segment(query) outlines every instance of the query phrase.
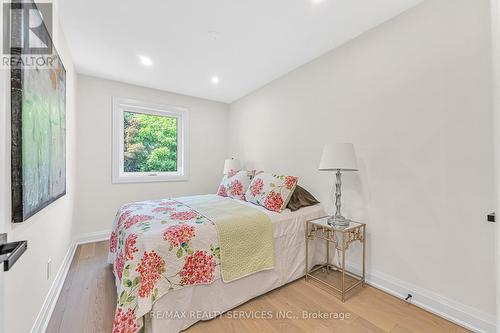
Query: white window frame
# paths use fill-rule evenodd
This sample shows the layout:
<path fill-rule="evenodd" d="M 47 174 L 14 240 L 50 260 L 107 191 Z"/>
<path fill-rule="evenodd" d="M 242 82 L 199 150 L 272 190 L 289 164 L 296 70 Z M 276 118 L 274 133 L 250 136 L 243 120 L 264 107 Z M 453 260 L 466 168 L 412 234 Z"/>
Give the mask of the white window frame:
<path fill-rule="evenodd" d="M 189 150 L 188 136 L 189 128 L 189 110 L 183 107 L 163 105 L 125 98 L 113 97 L 113 138 L 112 183 L 131 183 L 154 182 L 185 181 L 189 180 L 189 166 L 188 162 Z M 165 116 L 177 118 L 177 172 L 124 172 L 124 112 L 130 112 L 161 116 Z"/>

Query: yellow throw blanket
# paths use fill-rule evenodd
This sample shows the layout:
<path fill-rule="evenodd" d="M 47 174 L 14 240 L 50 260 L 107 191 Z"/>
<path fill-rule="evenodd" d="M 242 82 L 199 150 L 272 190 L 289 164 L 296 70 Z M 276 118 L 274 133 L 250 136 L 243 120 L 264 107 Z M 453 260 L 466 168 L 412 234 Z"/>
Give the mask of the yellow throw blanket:
<path fill-rule="evenodd" d="M 250 207 L 234 200 L 214 195 L 204 195 L 179 198 L 175 199 L 190 207 L 215 223 L 220 243 L 221 272 L 223 281 L 227 283 L 260 271 L 274 268 L 274 242 L 272 234 L 272 224 L 270 218 L 264 213 L 255 208 Z"/>

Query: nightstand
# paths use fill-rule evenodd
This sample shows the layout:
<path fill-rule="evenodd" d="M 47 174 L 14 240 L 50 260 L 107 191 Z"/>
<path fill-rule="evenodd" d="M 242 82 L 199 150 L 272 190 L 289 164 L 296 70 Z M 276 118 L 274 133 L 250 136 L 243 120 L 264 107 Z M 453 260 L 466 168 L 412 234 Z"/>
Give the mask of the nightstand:
<path fill-rule="evenodd" d="M 365 280 L 366 224 L 352 221 L 346 227 L 332 226 L 327 223 L 328 216 L 316 219 L 307 221 L 306 226 L 306 272 L 305 277 L 306 281 L 311 279 L 321 283 L 339 293 L 343 303 L 345 300 L 346 294 L 355 288 L 360 285 L 364 288 Z M 308 268 L 309 250 L 309 241 L 319 239 L 326 241 L 326 263 L 314 266 L 310 271 Z M 362 271 L 361 275 L 351 272 L 346 269 L 346 253 L 350 246 L 353 242 L 360 242 L 362 247 Z M 340 265 L 330 263 L 330 249 L 331 245 L 338 251 L 341 259 Z"/>

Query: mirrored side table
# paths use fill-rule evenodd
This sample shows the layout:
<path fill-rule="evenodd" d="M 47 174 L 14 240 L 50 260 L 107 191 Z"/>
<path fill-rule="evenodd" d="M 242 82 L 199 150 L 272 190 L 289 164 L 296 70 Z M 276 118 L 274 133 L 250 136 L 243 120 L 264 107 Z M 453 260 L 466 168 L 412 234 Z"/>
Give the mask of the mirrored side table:
<path fill-rule="evenodd" d="M 339 294 L 343 303 L 346 299 L 346 294 L 353 290 L 360 285 L 364 288 L 365 282 L 366 232 L 366 224 L 352 221 L 346 227 L 334 226 L 327 224 L 328 216 L 308 221 L 306 225 L 306 268 L 305 281 L 314 280 L 332 289 Z M 356 242 L 360 242 L 362 247 L 362 270 L 361 275 L 357 274 L 346 269 L 346 254 L 351 244 Z M 326 244 L 326 261 L 324 264 L 316 265 L 309 270 L 309 242 L 316 239 L 324 240 Z M 330 256 L 330 246 L 338 251 L 341 261 L 339 265 L 331 263 Z"/>

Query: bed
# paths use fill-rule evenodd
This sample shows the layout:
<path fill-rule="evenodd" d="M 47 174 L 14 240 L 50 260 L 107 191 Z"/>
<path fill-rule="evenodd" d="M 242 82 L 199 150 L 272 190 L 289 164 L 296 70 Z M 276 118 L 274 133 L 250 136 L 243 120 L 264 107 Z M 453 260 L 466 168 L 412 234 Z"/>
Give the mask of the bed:
<path fill-rule="evenodd" d="M 110 253 L 109 260 L 114 266 L 118 297 L 118 304 L 115 316 L 114 331 L 126 330 L 133 332 L 143 327 L 146 332 L 179 332 L 199 321 L 213 318 L 249 300 L 303 276 L 305 271 L 305 221 L 326 215 L 322 207 L 318 205 L 302 208 L 295 212 L 285 209 L 280 213 L 269 211 L 262 207 L 240 200 L 208 195 L 136 203 L 123 206 L 118 213 L 110 242 Z M 258 217 L 267 221 L 268 230 L 260 229 L 252 231 L 245 227 L 245 235 L 262 235 L 251 242 L 261 242 L 250 251 L 238 252 L 239 244 L 224 244 L 220 227 L 213 227 L 213 206 L 219 207 L 217 211 L 220 216 L 231 214 L 225 219 L 229 222 L 247 213 L 249 220 Z M 171 224 L 161 218 L 164 213 L 184 218 L 197 217 L 186 224 L 181 223 L 183 230 L 174 228 L 174 236 L 163 231 Z M 221 268 L 221 261 L 229 268 L 231 252 L 245 257 L 245 262 L 258 261 L 259 267 L 238 267 L 236 271 Z M 199 249 L 204 249 L 204 253 L 217 258 L 213 263 L 205 257 L 195 263 L 204 269 L 195 274 L 186 269 L 189 258 L 201 253 Z M 145 270 L 158 271 L 159 288 L 152 287 L 142 275 L 137 275 Z M 151 247 L 170 257 L 157 258 L 144 267 L 140 266 Z M 119 232 L 121 224 L 134 227 L 139 236 Z M 144 256 L 137 265 L 126 259 L 143 252 Z M 157 239 L 161 229 L 164 241 L 169 240 L 171 245 L 160 243 Z M 270 243 L 272 252 L 258 252 Z M 191 232 L 204 237 L 191 238 Z M 271 256 L 271 261 L 259 259 Z M 271 242 L 265 240 L 267 232 Z M 175 268 L 177 257 L 180 266 Z M 197 229 L 187 229 L 190 224 Z M 227 207 L 222 214 L 220 207 Z M 220 234 L 221 246 L 217 242 Z M 252 252 L 247 259 L 246 252 Z M 172 206 L 177 206 L 174 214 Z M 138 214 L 128 214 L 132 210 Z"/>

